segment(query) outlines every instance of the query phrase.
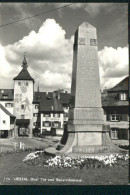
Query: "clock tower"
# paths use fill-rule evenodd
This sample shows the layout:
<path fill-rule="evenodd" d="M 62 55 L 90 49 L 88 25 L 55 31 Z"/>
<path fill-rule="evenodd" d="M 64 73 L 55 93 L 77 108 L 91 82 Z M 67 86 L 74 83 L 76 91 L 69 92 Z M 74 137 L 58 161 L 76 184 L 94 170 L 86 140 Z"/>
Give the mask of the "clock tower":
<path fill-rule="evenodd" d="M 14 81 L 14 114 L 16 117 L 15 132 L 15 136 L 27 136 L 32 137 L 32 132 L 33 108 L 33 103 L 32 105 L 33 100 L 34 82 L 34 80 L 30 75 L 27 69 L 28 66 L 27 63 L 25 55 L 22 64 L 22 69 L 20 73 L 13 79 Z"/>

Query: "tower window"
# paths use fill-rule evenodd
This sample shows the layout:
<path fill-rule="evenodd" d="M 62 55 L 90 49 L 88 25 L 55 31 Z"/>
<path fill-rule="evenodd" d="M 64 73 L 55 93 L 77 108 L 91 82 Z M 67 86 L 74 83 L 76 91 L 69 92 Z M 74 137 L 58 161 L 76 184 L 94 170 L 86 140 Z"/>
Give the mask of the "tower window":
<path fill-rule="evenodd" d="M 21 109 L 24 109 L 24 105 L 21 105 Z"/>
<path fill-rule="evenodd" d="M 25 117 L 25 115 L 21 115 L 21 119 L 24 119 Z"/>
<path fill-rule="evenodd" d="M 21 82 L 18 82 L 18 86 L 21 86 Z"/>

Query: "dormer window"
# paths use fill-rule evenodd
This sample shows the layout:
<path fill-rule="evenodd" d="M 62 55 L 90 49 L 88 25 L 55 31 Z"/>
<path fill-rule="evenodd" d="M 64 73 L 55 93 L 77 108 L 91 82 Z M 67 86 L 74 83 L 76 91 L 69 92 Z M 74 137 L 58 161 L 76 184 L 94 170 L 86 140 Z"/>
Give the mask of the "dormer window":
<path fill-rule="evenodd" d="M 125 93 L 121 93 L 120 96 L 120 100 L 127 100 L 127 94 Z"/>
<path fill-rule="evenodd" d="M 7 99 L 9 97 L 6 95 L 1 96 L 4 98 L 2 99 Z"/>

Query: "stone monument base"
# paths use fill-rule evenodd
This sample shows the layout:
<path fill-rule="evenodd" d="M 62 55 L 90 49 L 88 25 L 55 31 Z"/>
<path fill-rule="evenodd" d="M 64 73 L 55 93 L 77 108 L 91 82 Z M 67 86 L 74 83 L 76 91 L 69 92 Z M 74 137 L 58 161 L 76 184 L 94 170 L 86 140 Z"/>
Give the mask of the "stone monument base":
<path fill-rule="evenodd" d="M 110 138 L 109 134 L 109 130 L 106 130 L 110 127 L 108 126 L 103 125 L 103 130 L 99 132 L 96 132 L 96 137 L 97 139 L 100 138 L 102 138 L 94 142 L 91 140 L 95 140 L 95 136 L 94 137 L 92 136 L 95 135 L 95 134 L 95 132 L 74 132 L 69 132 L 68 130 L 68 138 L 66 143 L 64 147 L 63 147 L 59 149 L 60 150 L 56 149 L 56 154 L 67 154 L 71 153 L 80 154 L 90 154 L 113 153 L 121 153 L 125 154 L 129 152 L 125 150 L 118 147 L 114 144 Z M 86 136 L 87 137 L 87 135 L 90 140 L 89 142 L 85 141 Z M 79 140 L 79 135 L 81 138 L 80 143 Z"/>

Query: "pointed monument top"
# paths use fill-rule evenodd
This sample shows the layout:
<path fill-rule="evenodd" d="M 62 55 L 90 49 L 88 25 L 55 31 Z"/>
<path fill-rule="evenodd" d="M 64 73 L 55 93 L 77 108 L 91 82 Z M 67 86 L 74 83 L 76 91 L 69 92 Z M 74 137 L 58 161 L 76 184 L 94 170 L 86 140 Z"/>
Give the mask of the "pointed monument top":
<path fill-rule="evenodd" d="M 95 27 L 91 25 L 91 24 L 87 22 L 83 22 L 80 26 L 79 24 L 79 27 L 92 28 L 96 29 L 95 28 Z"/>

